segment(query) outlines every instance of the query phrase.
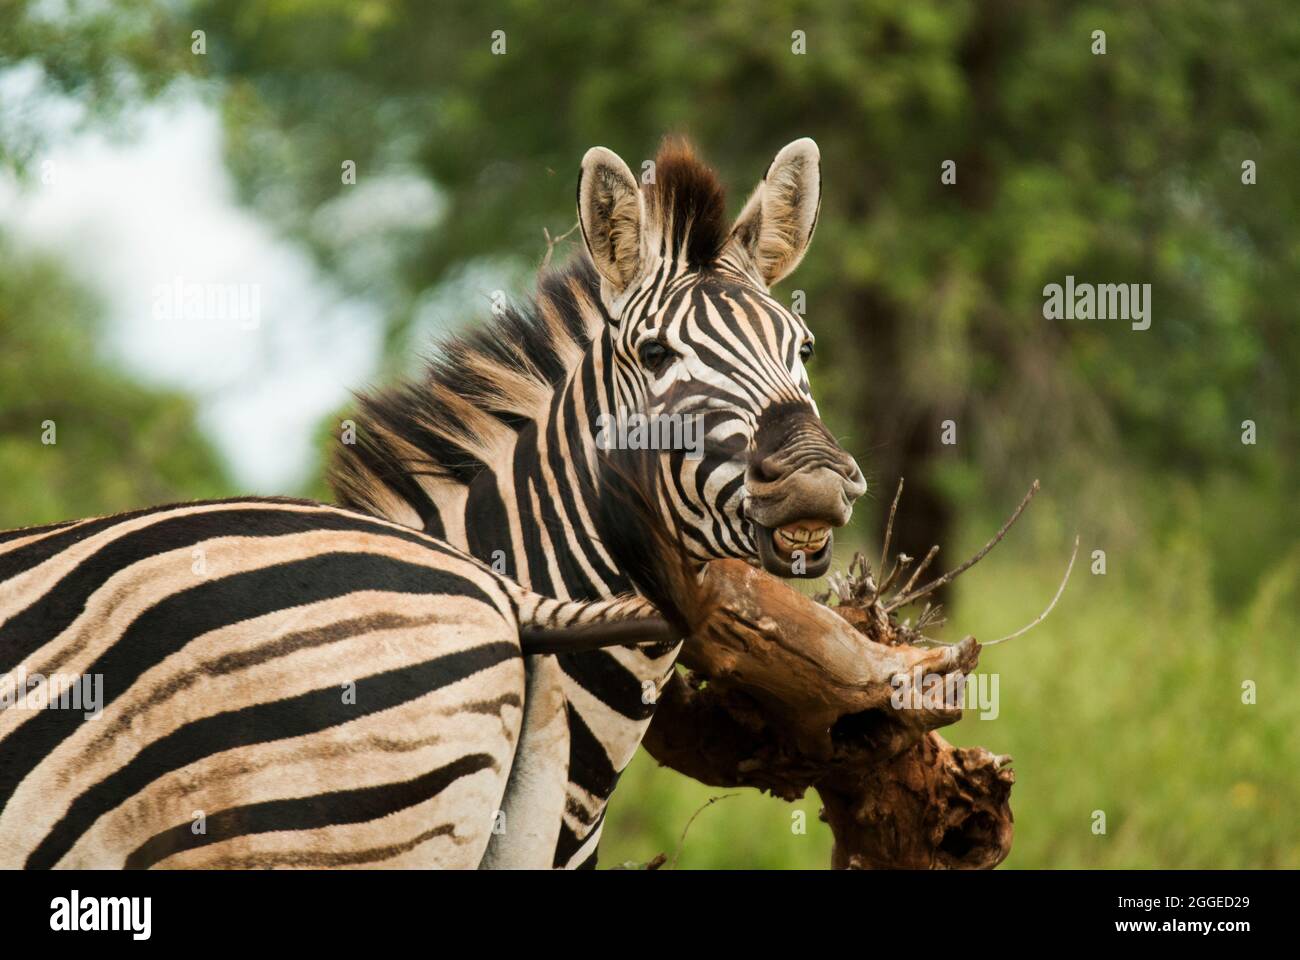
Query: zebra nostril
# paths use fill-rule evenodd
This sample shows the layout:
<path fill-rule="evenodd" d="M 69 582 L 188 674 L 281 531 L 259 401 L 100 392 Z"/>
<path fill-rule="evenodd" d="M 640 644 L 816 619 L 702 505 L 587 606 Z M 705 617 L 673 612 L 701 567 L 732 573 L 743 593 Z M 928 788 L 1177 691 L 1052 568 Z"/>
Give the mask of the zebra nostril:
<path fill-rule="evenodd" d="M 865 476 L 860 469 L 854 459 L 850 457 L 847 462 L 850 470 L 845 477 L 845 484 L 844 495 L 850 503 L 865 494 L 868 486 Z"/>
<path fill-rule="evenodd" d="M 766 456 L 751 461 L 748 471 L 750 483 L 769 484 L 774 483 L 782 479 L 783 473 L 775 456 Z"/>

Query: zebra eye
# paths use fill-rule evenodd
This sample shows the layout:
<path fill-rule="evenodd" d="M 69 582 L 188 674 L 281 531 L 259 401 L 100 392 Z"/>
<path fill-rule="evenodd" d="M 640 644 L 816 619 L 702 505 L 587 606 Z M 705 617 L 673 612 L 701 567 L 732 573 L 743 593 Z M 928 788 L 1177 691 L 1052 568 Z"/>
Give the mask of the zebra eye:
<path fill-rule="evenodd" d="M 657 373 L 675 356 L 674 352 L 656 340 L 648 340 L 639 347 L 638 356 L 643 366 L 652 373 Z"/>
<path fill-rule="evenodd" d="M 814 356 L 814 346 L 812 341 L 805 341 L 801 347 L 799 353 L 800 358 L 802 362 L 806 363 Z"/>

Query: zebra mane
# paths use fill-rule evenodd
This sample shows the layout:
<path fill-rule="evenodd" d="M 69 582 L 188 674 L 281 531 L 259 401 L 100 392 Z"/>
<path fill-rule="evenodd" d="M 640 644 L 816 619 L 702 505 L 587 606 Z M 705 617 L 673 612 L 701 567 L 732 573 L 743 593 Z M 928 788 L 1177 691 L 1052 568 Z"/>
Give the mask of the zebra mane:
<path fill-rule="evenodd" d="M 600 300 L 600 276 L 584 250 L 569 265 L 543 273 L 532 301 L 497 309 L 488 324 L 444 340 L 421 377 L 392 388 L 359 396 L 355 442 L 337 445 L 329 471 L 329 482 L 340 505 L 440 533 L 432 515 L 420 512 L 448 484 L 468 486 L 485 467 L 512 448 L 523 423 L 542 420 L 555 393 L 611 318 Z M 666 137 L 656 156 L 654 181 L 643 186 L 648 218 L 673 255 L 683 257 L 692 268 L 705 269 L 716 261 L 728 237 L 724 190 L 713 171 L 698 159 L 685 139 Z"/>
<path fill-rule="evenodd" d="M 410 514 L 430 498 L 428 487 L 448 483 L 467 486 L 498 454 L 513 447 L 520 425 L 542 419 L 554 394 L 609 319 L 600 299 L 598 274 L 585 252 L 566 267 L 543 274 L 533 301 L 500 307 L 488 323 L 443 341 L 420 377 L 381 391 L 358 396 L 356 442 L 337 445 L 328 478 L 339 504 L 423 528 L 429 518 Z"/>
<path fill-rule="evenodd" d="M 643 187 L 649 217 L 660 229 L 669 234 L 670 250 L 683 254 L 690 267 L 703 270 L 714 264 L 728 239 L 725 191 L 715 172 L 698 158 L 689 142 L 679 137 L 667 137 L 662 143 L 655 160 L 654 182 Z"/>

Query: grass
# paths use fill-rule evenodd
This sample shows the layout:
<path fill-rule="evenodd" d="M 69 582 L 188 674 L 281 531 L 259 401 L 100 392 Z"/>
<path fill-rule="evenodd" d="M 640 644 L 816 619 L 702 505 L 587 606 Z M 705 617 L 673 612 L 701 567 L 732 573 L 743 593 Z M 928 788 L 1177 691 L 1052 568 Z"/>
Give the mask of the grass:
<path fill-rule="evenodd" d="M 999 716 L 983 720 L 973 713 L 941 733 L 956 744 L 978 744 L 1013 756 L 1017 782 L 1012 794 L 1017 836 L 1005 868 L 1300 868 L 1300 669 L 1300 546 L 1294 545 L 1261 576 L 1248 600 L 1229 609 L 1214 599 L 1214 552 L 1195 523 L 1156 543 L 1129 542 L 1108 554 L 1106 574 L 1094 573 L 1093 547 L 1085 537 L 1073 578 L 1053 615 L 1032 633 L 984 652 L 979 671 L 999 674 Z M 825 868 L 831 841 L 814 793 L 792 805 L 746 789 L 701 811 L 681 847 L 678 868 Z M 1035 617 L 1057 586 L 1071 537 L 1048 518 L 1031 530 L 1033 547 L 1003 545 L 957 583 L 956 624 L 986 639 L 1007 633 Z M 613 797 L 601 851 L 602 866 L 648 861 L 661 851 L 673 857 L 688 819 L 710 797 L 732 792 L 703 786 L 658 766 L 642 751 L 627 771 Z M 1243 684 L 1254 683 L 1255 704 L 1243 703 Z M 807 832 L 796 832 L 794 813 L 802 812 Z"/>

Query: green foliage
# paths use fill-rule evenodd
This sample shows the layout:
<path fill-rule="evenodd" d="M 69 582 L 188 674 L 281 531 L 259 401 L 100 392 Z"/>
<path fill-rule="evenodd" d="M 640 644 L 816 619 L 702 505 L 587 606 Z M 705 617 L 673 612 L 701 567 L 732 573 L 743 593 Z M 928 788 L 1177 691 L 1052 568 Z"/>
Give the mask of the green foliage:
<path fill-rule="evenodd" d="M 99 305 L 52 260 L 22 253 L 0 235 L 0 373 L 0 475 L 5 476 L 5 494 L 0 500 L 0 529 L 120 511 L 141 506 L 231 494 L 225 469 L 195 426 L 193 401 L 181 395 L 142 387 L 116 370 L 100 355 L 95 338 Z M 53 422 L 53 444 L 42 443 L 47 422 Z"/>
<path fill-rule="evenodd" d="M 643 863 L 663 852 L 671 863 L 677 853 L 676 869 L 826 869 L 830 863 L 831 830 L 818 819 L 819 803 L 814 793 L 789 804 L 749 789 L 739 791 L 705 786 L 659 766 L 643 749 L 622 776 L 610 804 L 600 851 L 601 868 L 627 862 Z M 700 809 L 715 797 L 723 797 L 707 808 Z M 794 818 L 801 813 L 802 825 Z"/>
<path fill-rule="evenodd" d="M 337 274 L 391 304 L 390 349 L 408 356 L 416 301 L 469 261 L 508 254 L 536 263 L 545 227 L 555 236 L 573 223 L 572 192 L 578 158 L 593 143 L 609 144 L 638 168 L 665 130 L 689 131 L 740 191 L 757 181 L 776 148 L 798 135 L 812 135 L 823 150 L 824 205 L 812 253 L 788 286 L 804 289 L 820 347 L 813 376 L 827 416 L 886 489 L 904 469 L 915 483 L 954 458 L 979 470 L 986 493 L 1006 493 L 1053 469 L 1084 488 L 1110 468 L 1202 478 L 1228 469 L 1243 481 L 1295 486 L 1300 345 L 1294 279 L 1300 272 L 1300 179 L 1290 173 L 1300 149 L 1300 23 L 1266 2 L 1127 3 L 773 2 L 655 5 L 625 0 L 557 7 L 529 0 L 451 6 L 393 0 L 369 3 L 198 5 L 214 36 L 213 69 L 224 78 L 229 160 L 247 201 L 308 243 Z M 347 191 L 390 176 L 415 174 L 436 184 L 446 201 L 435 229 L 388 231 L 382 270 L 326 215 Z M 1042 287 L 1069 274 L 1088 282 L 1151 283 L 1153 326 L 1139 333 L 1122 321 L 1046 321 Z M 938 420 L 957 418 L 964 438 L 956 451 L 937 449 Z M 1245 448 L 1237 439 L 1242 419 L 1260 423 L 1261 445 Z M 1277 505 L 1283 525 L 1300 525 L 1300 507 L 1291 497 Z M 911 428 L 925 438 L 922 453 L 897 454 Z M 357 163 L 358 187 L 340 184 L 340 163 Z M 1258 166 L 1258 185 L 1241 184 L 1241 163 Z M 957 162 L 956 185 L 939 181 L 944 160 Z M 1093 55 L 1092 32 L 1106 30 L 1107 54 Z M 795 29 L 806 35 L 806 55 L 791 52 Z M 504 31 L 505 54 L 491 51 L 497 30 Z"/>
<path fill-rule="evenodd" d="M 1051 867 L 1295 867 L 1300 864 L 1300 825 L 1288 814 L 1300 793 L 1300 705 L 1289 693 L 1300 679 L 1292 640 L 1300 629 L 1300 549 L 1278 557 L 1247 602 L 1236 608 L 1220 607 L 1212 590 L 1213 566 L 1224 561 L 1200 532 L 1196 513 L 1206 505 L 1185 501 L 1180 530 L 1141 550 L 1108 553 L 1107 575 L 1093 576 L 1084 562 L 1057 610 L 1038 631 L 985 653 L 979 669 L 1001 674 L 1001 715 L 993 721 L 969 719 L 953 730 L 953 742 L 991 745 L 1015 757 L 1017 839 L 1007 865 Z M 982 572 L 960 595 L 962 624 L 996 633 L 1031 619 L 1056 574 L 1049 564 L 1029 570 L 1011 561 Z M 1091 833 L 1093 809 L 1107 813 L 1107 835 Z M 1244 681 L 1255 682 L 1257 703 L 1242 703 Z"/>
<path fill-rule="evenodd" d="M 35 0 L 6 0 L 0 7 L 0 72 L 21 68 L 31 71 L 35 81 L 28 94 L 64 96 L 84 112 L 77 120 L 112 117 L 119 123 L 127 122 L 128 108 L 162 91 L 176 76 L 196 69 L 201 59 L 191 54 L 191 28 L 175 6 L 162 0 L 114 0 L 110 3 L 52 3 Z M 48 141 L 51 130 L 27 123 L 23 111 L 16 111 L 10 103 L 0 113 L 0 170 L 8 169 L 25 174 Z"/>
<path fill-rule="evenodd" d="M 1229 609 L 1217 604 L 1211 585 L 1217 565 L 1228 564 L 1201 532 L 1200 517 L 1210 504 L 1181 495 L 1177 530 L 1155 542 L 1108 550 L 1106 575 L 1091 574 L 1093 544 L 1085 537 L 1071 583 L 1049 619 L 1026 635 L 983 652 L 978 672 L 999 676 L 999 713 L 991 720 L 972 712 L 941 734 L 957 745 L 978 745 L 1013 756 L 1017 780 L 1012 795 L 1016 833 L 1008 868 L 1300 868 L 1300 822 L 1292 815 L 1300 790 L 1300 703 L 1291 693 L 1300 682 L 1294 639 L 1300 631 L 1300 544 L 1278 559 L 1245 602 Z M 1050 490 L 1025 515 L 1032 527 L 1019 527 L 978 566 L 961 578 L 948 641 L 968 630 L 985 639 L 1007 634 L 1035 617 L 1055 591 L 1068 554 L 1069 530 L 1052 510 Z M 679 868 L 793 867 L 824 868 L 829 864 L 830 830 L 817 821 L 818 801 L 813 792 L 793 806 L 749 790 L 702 812 L 682 846 Z M 673 854 L 691 813 L 711 796 L 729 792 L 685 781 L 641 753 L 623 777 L 612 801 L 601 853 L 606 864 Z M 971 551 L 1001 519 L 990 516 L 967 541 Z M 807 835 L 791 833 L 791 811 L 807 811 Z M 1106 835 L 1092 833 L 1094 810 L 1106 814 Z M 1242 683 L 1255 682 L 1257 703 L 1242 703 Z"/>

